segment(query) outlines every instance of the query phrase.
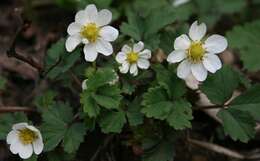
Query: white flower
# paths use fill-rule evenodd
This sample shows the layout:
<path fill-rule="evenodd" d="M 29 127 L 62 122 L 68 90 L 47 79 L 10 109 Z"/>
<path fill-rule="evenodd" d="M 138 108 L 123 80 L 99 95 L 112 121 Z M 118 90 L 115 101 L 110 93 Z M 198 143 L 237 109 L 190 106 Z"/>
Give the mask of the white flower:
<path fill-rule="evenodd" d="M 14 154 L 19 154 L 19 156 L 23 159 L 27 159 L 31 157 L 33 153 L 33 152 L 37 155 L 39 155 L 42 151 L 44 146 L 42 138 L 40 131 L 33 126 L 31 126 L 26 123 L 19 123 L 13 125 L 12 130 L 7 136 L 7 144 L 10 144 L 10 151 Z"/>
<path fill-rule="evenodd" d="M 85 79 L 82 83 L 82 90 L 86 90 L 87 88 L 87 80 L 89 79 Z"/>
<path fill-rule="evenodd" d="M 68 27 L 67 31 L 69 35 L 65 43 L 66 49 L 69 52 L 73 51 L 80 43 L 83 43 L 84 45 L 83 51 L 85 56 L 85 60 L 91 62 L 95 61 L 99 52 L 107 57 L 113 53 L 113 48 L 110 42 L 115 41 L 117 38 L 119 33 L 118 30 L 113 27 L 108 25 L 112 19 L 112 14 L 108 9 L 103 9 L 98 12 L 94 4 L 89 5 L 83 10 L 78 11 L 75 17 L 75 22 L 71 23 Z"/>
<path fill-rule="evenodd" d="M 191 0 L 174 0 L 173 2 L 173 6 L 176 7 L 177 7 L 190 1 Z"/>
<path fill-rule="evenodd" d="M 117 55 L 116 57 L 116 61 L 122 65 L 119 68 L 121 73 L 127 73 L 130 69 L 130 73 L 135 76 L 138 74 L 138 67 L 142 69 L 148 69 L 150 65 L 150 62 L 147 60 L 151 58 L 151 51 L 147 49 L 144 49 L 144 45 L 143 42 L 140 41 L 132 46 L 134 47 L 132 48 L 127 45 L 124 45 L 121 50 Z"/>
<path fill-rule="evenodd" d="M 228 44 L 226 38 L 222 36 L 216 34 L 209 37 L 204 41 L 202 39 L 206 33 L 206 26 L 203 22 L 200 26 L 196 20 L 191 26 L 189 32 L 189 37 L 185 34 L 182 35 L 176 38 L 174 45 L 175 50 L 171 52 L 168 56 L 167 61 L 171 63 L 176 63 L 181 62 L 177 69 L 177 77 L 184 79 L 191 73 L 198 81 L 204 81 L 207 76 L 207 71 L 214 73 L 222 67 L 222 63 L 216 54 L 222 52 L 226 49 Z"/>

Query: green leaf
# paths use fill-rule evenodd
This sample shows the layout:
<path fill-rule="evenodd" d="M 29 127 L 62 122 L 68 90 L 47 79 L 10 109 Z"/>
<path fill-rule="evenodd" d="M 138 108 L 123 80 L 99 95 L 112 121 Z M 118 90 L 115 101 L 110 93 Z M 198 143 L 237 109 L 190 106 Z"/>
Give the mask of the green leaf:
<path fill-rule="evenodd" d="M 59 75 L 64 73 L 69 70 L 80 57 L 80 49 L 77 49 L 70 53 L 67 52 L 65 48 L 65 41 L 66 40 L 62 39 L 60 40 L 51 46 L 52 47 L 48 49 L 46 58 L 45 63 L 45 68 L 47 72 L 50 68 L 51 69 L 49 73 L 48 72 L 48 77 L 52 79 L 56 78 Z M 56 67 L 52 68 L 54 64 L 55 66 Z"/>
<path fill-rule="evenodd" d="M 230 108 L 222 110 L 216 115 L 223 121 L 223 123 L 225 133 L 230 135 L 233 140 L 239 140 L 246 143 L 250 139 L 254 137 L 255 133 L 255 125 L 256 125 L 254 120 L 251 116 L 249 112 L 239 110 Z"/>
<path fill-rule="evenodd" d="M 24 161 L 37 161 L 38 160 L 38 156 L 33 154 L 29 159 L 24 159 Z"/>
<path fill-rule="evenodd" d="M 118 109 L 119 107 L 120 101 L 122 97 L 121 97 L 120 93 L 120 89 L 115 85 L 107 85 L 102 87 L 94 94 L 92 94 L 93 99 L 97 102 L 96 103 L 108 109 Z"/>
<path fill-rule="evenodd" d="M 100 112 L 100 108 L 96 103 L 96 102 L 91 96 L 91 92 L 87 91 L 89 90 L 85 90 L 81 93 L 80 98 L 80 102 L 83 106 L 83 111 L 88 114 L 89 117 L 94 118 L 92 117 L 97 117 Z"/>
<path fill-rule="evenodd" d="M 190 128 L 191 126 L 191 122 L 189 122 L 193 119 L 191 105 L 189 102 L 183 100 L 179 100 L 175 102 L 174 101 L 173 108 L 167 119 L 167 121 L 171 127 L 172 125 L 172 127 L 177 130 L 181 130 L 186 128 Z"/>
<path fill-rule="evenodd" d="M 215 104 L 221 105 L 225 103 L 226 101 L 230 99 L 232 95 L 234 90 L 238 87 L 239 82 L 239 78 L 237 74 L 232 68 L 228 66 L 224 66 L 221 70 L 217 71 L 214 75 L 210 75 L 207 79 L 200 87 L 203 93 L 205 93 L 211 102 Z"/>
<path fill-rule="evenodd" d="M 258 30 L 260 27 L 260 21 L 259 20 L 249 23 L 244 24 L 246 25 L 240 26 L 235 26 L 232 31 L 228 32 L 227 35 L 229 41 L 229 45 L 233 48 L 238 49 L 239 51 L 240 56 L 243 62 L 245 68 L 251 71 L 256 71 L 260 69 L 260 65 L 258 60 L 260 60 L 260 53 L 259 55 L 260 48 L 259 39 L 260 35 L 260 31 Z"/>
<path fill-rule="evenodd" d="M 229 108 L 235 109 L 243 111 L 246 111 L 250 113 L 256 120 L 260 120 L 260 85 L 254 85 L 247 91 L 235 98 L 230 104 Z"/>
<path fill-rule="evenodd" d="M 0 90 L 4 90 L 6 85 L 7 80 L 3 77 L 0 75 Z"/>
<path fill-rule="evenodd" d="M 143 99 L 142 105 L 144 105 L 144 106 L 141 111 L 141 112 L 145 114 L 146 117 L 160 119 L 160 120 L 164 120 L 168 116 L 170 111 L 171 111 L 173 104 L 172 102 L 168 100 L 168 97 L 166 91 L 161 87 L 157 87 L 153 88 L 150 88 L 147 93 L 144 94 Z"/>
<path fill-rule="evenodd" d="M 34 100 L 36 107 L 37 105 L 38 109 L 42 110 L 48 108 L 54 104 L 54 102 L 55 104 L 54 99 L 57 95 L 57 93 L 53 91 L 49 90 L 40 95 L 36 97 L 35 102 Z"/>
<path fill-rule="evenodd" d="M 107 133 L 119 133 L 121 132 L 123 127 L 126 122 L 126 120 L 125 115 L 123 111 L 119 111 L 113 112 L 115 111 L 112 111 L 104 113 L 104 115 L 100 118 L 99 123 L 99 124 L 101 128 L 102 132 Z"/>
<path fill-rule="evenodd" d="M 72 125 L 71 126 L 67 131 L 64 137 L 63 145 L 64 147 L 64 151 L 71 153 L 76 152 L 79 147 L 80 143 L 82 143 L 84 141 L 84 137 L 86 133 L 86 129 L 87 130 L 84 124 L 82 123 L 76 123 Z"/>
<path fill-rule="evenodd" d="M 137 99 L 133 99 L 135 100 L 129 104 L 127 110 L 126 115 L 129 122 L 130 126 L 135 126 L 139 125 L 143 123 L 143 115 L 140 110 L 141 110 L 141 104 L 140 100 L 136 98 Z"/>
<path fill-rule="evenodd" d="M 143 161 L 173 161 L 173 158 L 175 154 L 174 149 L 175 151 L 174 145 L 175 144 L 169 141 L 164 141 L 162 142 L 154 148 L 149 151 L 144 153 L 142 160 Z"/>
<path fill-rule="evenodd" d="M 0 140 L 5 140 L 7 135 L 11 130 L 13 125 L 14 124 L 22 122 L 28 122 L 28 120 L 25 114 L 23 113 L 15 113 L 13 114 L 0 114 Z"/>

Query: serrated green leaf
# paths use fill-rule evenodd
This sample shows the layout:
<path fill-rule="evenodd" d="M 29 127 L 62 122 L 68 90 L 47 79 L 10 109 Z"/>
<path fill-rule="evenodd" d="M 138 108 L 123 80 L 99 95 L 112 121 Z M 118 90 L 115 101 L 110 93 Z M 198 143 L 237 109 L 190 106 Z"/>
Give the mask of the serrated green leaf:
<path fill-rule="evenodd" d="M 100 108 L 96 103 L 96 102 L 91 96 L 91 92 L 87 91 L 89 90 L 85 90 L 81 93 L 80 98 L 80 102 L 83 106 L 83 111 L 88 114 L 88 115 L 90 118 L 97 117 L 97 116 L 100 112 Z"/>
<path fill-rule="evenodd" d="M 234 72 L 232 68 L 228 66 L 224 66 L 221 70 L 217 71 L 214 75 L 210 75 L 207 79 L 200 87 L 200 88 L 204 94 L 205 93 L 211 102 L 215 104 L 221 105 L 225 103 L 228 99 L 230 99 L 232 95 L 234 90 L 238 87 L 239 82 L 239 78 L 236 72 Z"/>
<path fill-rule="evenodd" d="M 191 105 L 189 102 L 183 100 L 179 100 L 174 102 L 173 107 L 170 114 L 169 115 L 167 119 L 167 121 L 171 127 L 172 125 L 172 127 L 177 130 L 181 130 L 186 128 L 190 128 L 191 126 L 191 122 L 189 122 L 193 119 Z"/>
<path fill-rule="evenodd" d="M 108 109 L 118 109 L 119 107 L 120 101 L 122 97 L 121 97 L 119 88 L 117 86 L 113 85 L 108 85 L 101 87 L 96 93 L 92 94 L 92 98 L 96 101 L 96 103 Z"/>
<path fill-rule="evenodd" d="M 7 135 L 11 130 L 13 125 L 14 124 L 22 122 L 28 122 L 28 120 L 25 114 L 23 113 L 15 113 L 13 114 L 0 114 L 0 140 L 5 140 Z"/>
<path fill-rule="evenodd" d="M 260 63 L 259 65 L 260 56 L 259 52 L 260 50 L 259 39 L 260 35 L 260 31 L 258 30 L 260 27 L 260 21 L 259 20 L 249 23 L 244 24 L 246 25 L 240 26 L 235 26 L 232 31 L 228 32 L 227 35 L 229 42 L 229 43 L 231 47 L 239 50 L 239 53 L 242 60 L 245 68 L 251 71 L 256 71 L 260 69 Z"/>
<path fill-rule="evenodd" d="M 117 112 L 112 111 L 111 112 L 107 112 L 100 118 L 99 122 L 98 122 L 101 128 L 102 132 L 107 133 L 119 133 L 121 132 L 123 127 L 126 122 L 125 113 L 122 111 L 115 111 Z"/>
<path fill-rule="evenodd" d="M 251 116 L 249 112 L 239 110 L 235 109 L 228 108 L 228 109 L 221 110 L 217 115 L 223 122 L 223 125 L 225 133 L 231 136 L 232 139 L 236 141 L 236 140 L 240 140 L 242 142 L 248 142 L 248 140 L 254 137 L 255 133 L 255 129 L 254 129 L 256 124 L 254 120 Z"/>
<path fill-rule="evenodd" d="M 86 129 L 87 130 L 84 124 L 82 123 L 76 123 L 72 125 L 71 125 L 69 129 L 67 131 L 64 137 L 63 145 L 64 147 L 64 151 L 68 153 L 72 153 L 76 151 L 79 147 L 80 143 L 82 143 L 84 141 L 84 137 L 86 133 Z"/>
<path fill-rule="evenodd" d="M 57 93 L 53 91 L 49 90 L 47 91 L 41 95 L 36 97 L 34 102 L 35 104 L 38 108 L 38 109 L 42 110 L 48 108 L 54 104 L 54 102 L 55 104 L 54 99 L 57 95 Z"/>
<path fill-rule="evenodd" d="M 126 112 L 126 115 L 129 122 L 130 126 L 135 126 L 139 125 L 143 123 L 143 115 L 140 110 L 141 110 L 141 104 L 140 100 L 136 98 L 134 101 L 129 104 Z"/>
<path fill-rule="evenodd" d="M 245 92 L 234 99 L 230 104 L 229 108 L 235 109 L 243 111 L 246 111 L 250 113 L 256 120 L 260 120 L 260 85 L 256 85 L 254 86 L 253 86 Z"/>

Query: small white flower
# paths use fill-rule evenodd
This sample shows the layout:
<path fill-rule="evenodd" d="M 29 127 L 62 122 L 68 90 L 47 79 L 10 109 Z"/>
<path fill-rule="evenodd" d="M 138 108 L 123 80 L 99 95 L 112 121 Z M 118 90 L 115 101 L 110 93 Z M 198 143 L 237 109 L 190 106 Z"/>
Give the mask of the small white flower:
<path fill-rule="evenodd" d="M 83 50 L 85 57 L 85 61 L 92 62 L 96 60 L 98 53 L 108 56 L 113 53 L 113 48 L 110 42 L 115 41 L 117 38 L 119 33 L 118 30 L 111 26 L 108 26 L 112 19 L 112 14 L 108 9 L 103 9 L 98 12 L 94 4 L 89 5 L 83 10 L 78 11 L 75 17 L 75 22 L 71 23 L 68 27 L 67 31 L 69 35 L 65 44 L 67 52 L 71 52 L 81 43 L 85 44 Z"/>
<path fill-rule="evenodd" d="M 43 150 L 44 145 L 40 131 L 33 126 L 31 126 L 26 123 L 19 123 L 13 125 L 12 130 L 7 136 L 7 144 L 10 144 L 10 151 L 14 154 L 19 154 L 19 156 L 23 159 L 27 159 L 31 157 L 33 153 L 33 152 L 37 155 L 39 155 Z"/>
<path fill-rule="evenodd" d="M 174 0 L 173 2 L 173 6 L 176 7 L 177 7 L 186 3 L 190 1 L 191 0 Z"/>
<path fill-rule="evenodd" d="M 204 41 L 202 39 L 206 33 L 206 26 L 203 22 L 200 26 L 196 20 L 191 26 L 189 32 L 189 38 L 186 34 L 180 35 L 182 36 L 177 37 L 174 43 L 174 48 L 175 50 L 170 53 L 167 58 L 167 61 L 171 63 L 176 63 L 181 62 L 177 69 L 177 77 L 184 79 L 191 74 L 199 81 L 204 81 L 207 77 L 207 71 L 214 73 L 222 67 L 222 63 L 216 54 L 223 52 L 227 47 L 228 44 L 226 38 L 220 35 L 215 34 L 209 37 Z"/>
<path fill-rule="evenodd" d="M 116 61 L 122 65 L 119 68 L 121 73 L 127 73 L 130 69 L 130 73 L 135 76 L 138 74 L 138 67 L 142 69 L 148 69 L 150 65 L 149 59 L 151 58 L 151 51 L 147 49 L 144 49 L 144 45 L 143 42 L 140 41 L 132 46 L 134 47 L 132 48 L 127 45 L 124 45 L 121 50 L 117 55 L 116 57 Z"/>

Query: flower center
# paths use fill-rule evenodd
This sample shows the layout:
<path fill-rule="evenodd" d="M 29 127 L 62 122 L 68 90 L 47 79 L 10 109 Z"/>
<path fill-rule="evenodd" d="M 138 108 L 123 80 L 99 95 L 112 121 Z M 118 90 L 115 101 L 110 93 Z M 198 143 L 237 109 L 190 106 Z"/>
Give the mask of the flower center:
<path fill-rule="evenodd" d="M 127 61 L 131 64 L 136 63 L 138 59 L 139 58 L 138 53 L 131 51 L 133 52 L 128 53 L 127 56 Z"/>
<path fill-rule="evenodd" d="M 38 137 L 37 133 L 27 128 L 19 130 L 19 134 L 18 135 L 21 142 L 25 145 L 32 144 Z"/>
<path fill-rule="evenodd" d="M 197 63 L 201 61 L 202 61 L 203 57 L 205 53 L 205 51 L 203 47 L 201 42 L 193 42 L 188 50 L 188 56 L 189 60 L 193 62 L 193 63 Z"/>
<path fill-rule="evenodd" d="M 88 41 L 92 43 L 95 42 L 96 42 L 97 39 L 99 35 L 99 30 L 100 30 L 96 25 L 95 23 L 90 23 L 86 25 L 81 28 L 81 33 L 80 31 L 81 36 L 87 39 L 88 39 Z"/>

